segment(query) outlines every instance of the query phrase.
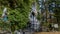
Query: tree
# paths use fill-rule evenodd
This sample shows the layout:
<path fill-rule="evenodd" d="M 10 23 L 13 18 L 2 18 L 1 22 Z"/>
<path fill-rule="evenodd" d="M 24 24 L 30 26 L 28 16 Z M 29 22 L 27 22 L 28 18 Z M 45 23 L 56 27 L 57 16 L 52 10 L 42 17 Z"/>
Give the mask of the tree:
<path fill-rule="evenodd" d="M 20 29 L 24 29 L 26 27 L 29 20 L 28 18 L 30 10 L 31 10 L 31 7 L 33 0 L 0 0 L 0 4 L 2 4 L 0 6 L 4 6 L 1 8 L 7 7 L 8 8 L 8 12 L 9 14 L 8 15 L 9 27 L 12 27 L 10 28 L 12 32 L 13 31 Z M 8 23 L 4 23 L 6 24 Z M 8 25 L 4 25 L 6 26 Z M 1 14 L 2 14 L 2 13 L 1 12 Z M 3 25 L 3 22 L 2 23 Z"/>

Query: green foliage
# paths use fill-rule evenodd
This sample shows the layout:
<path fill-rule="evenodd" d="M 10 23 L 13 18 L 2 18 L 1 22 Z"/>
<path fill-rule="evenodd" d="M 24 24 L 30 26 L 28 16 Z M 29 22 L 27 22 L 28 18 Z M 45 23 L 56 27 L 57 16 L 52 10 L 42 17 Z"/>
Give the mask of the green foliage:
<path fill-rule="evenodd" d="M 8 9 L 8 14 L 9 12 L 8 16 L 9 26 L 9 28 L 10 26 L 12 31 L 19 29 L 23 29 L 27 26 L 29 13 L 31 9 L 30 10 L 33 0 L 17 0 L 19 1 L 15 0 L 0 0 L 1 4 L 0 2 L 1 6 L 5 6 L 2 8 L 7 7 Z M 4 23 L 3 21 L 2 23 Z M 2 13 L 1 12 L 1 14 L 2 14 Z"/>

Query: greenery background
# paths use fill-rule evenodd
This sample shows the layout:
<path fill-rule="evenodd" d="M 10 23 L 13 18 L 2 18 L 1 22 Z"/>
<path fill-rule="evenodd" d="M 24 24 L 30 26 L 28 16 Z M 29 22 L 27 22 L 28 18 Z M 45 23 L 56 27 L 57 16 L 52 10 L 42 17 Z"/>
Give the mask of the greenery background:
<path fill-rule="evenodd" d="M 0 0 L 0 19 L 3 12 L 4 7 L 8 8 L 8 13 L 7 11 L 8 15 L 7 13 L 8 17 L 8 22 L 4 23 L 6 22 L 3 22 L 3 20 L 0 20 L 0 26 L 3 27 L 5 28 L 3 29 L 8 28 L 8 30 L 12 30 L 12 31 L 20 29 L 26 28 L 27 24 L 29 20 L 28 17 L 31 10 L 32 3 L 35 1 L 37 1 L 37 7 L 38 6 L 38 1 L 39 0 Z M 56 18 L 57 21 L 58 19 L 57 23 L 60 23 L 60 7 L 55 7 L 54 9 L 55 11 L 53 16 L 57 17 Z M 42 16 L 42 14 L 38 14 L 38 15 L 37 19 L 40 20 Z M 45 3 L 47 4 L 51 3 L 55 0 L 49 0 L 50 1 Z M 56 3 L 57 5 L 60 4 L 60 1 L 58 0 L 56 0 Z M 39 7 L 36 8 L 38 9 L 36 10 L 39 10 Z M 46 23 L 45 24 L 46 26 Z"/>

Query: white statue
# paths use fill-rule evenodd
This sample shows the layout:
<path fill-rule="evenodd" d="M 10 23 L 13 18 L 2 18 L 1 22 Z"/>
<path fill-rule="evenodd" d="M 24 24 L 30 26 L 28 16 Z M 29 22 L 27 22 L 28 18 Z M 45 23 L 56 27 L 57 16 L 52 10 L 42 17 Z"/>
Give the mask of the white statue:
<path fill-rule="evenodd" d="M 5 7 L 3 11 L 2 17 L 4 21 L 7 21 L 7 8 Z"/>
<path fill-rule="evenodd" d="M 7 13 L 7 8 L 4 8 L 2 16 L 5 16 L 6 11 Z"/>

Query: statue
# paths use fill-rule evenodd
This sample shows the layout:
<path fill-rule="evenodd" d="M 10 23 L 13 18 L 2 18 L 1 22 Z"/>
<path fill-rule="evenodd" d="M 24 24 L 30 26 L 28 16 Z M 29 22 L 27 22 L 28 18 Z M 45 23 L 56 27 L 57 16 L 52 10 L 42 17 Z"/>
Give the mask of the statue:
<path fill-rule="evenodd" d="M 3 11 L 2 17 L 3 21 L 7 21 L 7 8 L 5 7 Z"/>

